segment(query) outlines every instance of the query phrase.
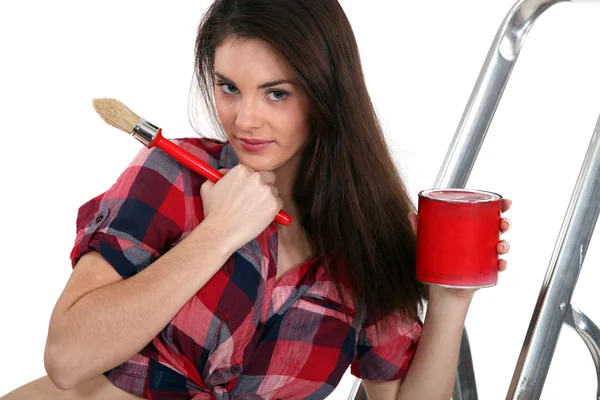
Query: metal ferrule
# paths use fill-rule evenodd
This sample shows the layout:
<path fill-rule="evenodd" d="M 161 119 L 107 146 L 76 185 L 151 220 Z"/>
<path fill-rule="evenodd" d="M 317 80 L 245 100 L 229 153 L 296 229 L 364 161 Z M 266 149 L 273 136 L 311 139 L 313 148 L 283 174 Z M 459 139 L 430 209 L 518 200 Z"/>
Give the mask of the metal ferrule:
<path fill-rule="evenodd" d="M 136 124 L 134 128 L 130 134 L 147 147 L 151 144 L 154 139 L 160 128 L 141 118 Z"/>

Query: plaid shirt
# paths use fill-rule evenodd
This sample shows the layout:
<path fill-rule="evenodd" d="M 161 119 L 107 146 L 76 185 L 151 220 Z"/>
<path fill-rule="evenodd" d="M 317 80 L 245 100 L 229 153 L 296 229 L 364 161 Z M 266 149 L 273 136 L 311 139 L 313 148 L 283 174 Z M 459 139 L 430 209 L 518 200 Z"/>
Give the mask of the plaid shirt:
<path fill-rule="evenodd" d="M 395 314 L 389 316 L 390 322 L 377 339 L 374 319 L 342 306 L 334 285 L 317 259 L 307 261 L 285 274 L 276 285 L 277 243 L 277 226 L 274 221 L 255 239 L 234 253 L 223 267 L 197 293 L 147 346 L 129 360 L 104 373 L 114 385 L 132 394 L 149 399 L 318 399 L 328 397 L 349 367 L 353 376 L 373 380 L 398 380 L 405 374 L 414 353 L 421 330 L 420 323 L 406 324 Z M 73 267 L 82 255 L 91 250 L 99 252 L 124 279 L 140 272 L 190 233 L 204 219 L 199 187 L 205 180 L 158 149 L 143 148 L 110 189 L 81 206 L 77 219 L 77 234 L 71 257 Z M 240 162 L 229 143 L 221 143 L 211 139 L 187 138 L 173 141 L 215 168 L 232 168 Z"/>

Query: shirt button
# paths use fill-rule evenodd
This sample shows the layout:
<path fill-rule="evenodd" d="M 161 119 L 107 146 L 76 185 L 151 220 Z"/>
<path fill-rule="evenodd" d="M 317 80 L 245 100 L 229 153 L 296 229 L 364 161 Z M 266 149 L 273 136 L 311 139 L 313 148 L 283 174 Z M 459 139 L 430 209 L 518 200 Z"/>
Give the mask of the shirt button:
<path fill-rule="evenodd" d="M 264 325 L 263 321 L 258 321 L 257 326 L 256 325 L 257 330 L 258 330 L 262 329 Z"/>
<path fill-rule="evenodd" d="M 231 372 L 235 374 L 236 374 L 240 373 L 241 369 L 239 365 L 233 365 L 231 368 Z"/>
<path fill-rule="evenodd" d="M 95 220 L 96 223 L 100 223 L 103 219 L 104 218 L 103 215 L 99 215 Z"/>

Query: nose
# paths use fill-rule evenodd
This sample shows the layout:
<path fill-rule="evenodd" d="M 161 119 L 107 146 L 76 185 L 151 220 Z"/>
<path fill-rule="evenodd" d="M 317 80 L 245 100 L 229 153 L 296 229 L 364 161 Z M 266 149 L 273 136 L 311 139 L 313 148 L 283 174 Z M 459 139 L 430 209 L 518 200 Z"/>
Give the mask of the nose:
<path fill-rule="evenodd" d="M 242 131 L 250 131 L 260 127 L 262 122 L 262 118 L 260 114 L 260 108 L 257 100 L 253 99 L 245 98 L 240 103 L 235 123 L 237 128 Z"/>

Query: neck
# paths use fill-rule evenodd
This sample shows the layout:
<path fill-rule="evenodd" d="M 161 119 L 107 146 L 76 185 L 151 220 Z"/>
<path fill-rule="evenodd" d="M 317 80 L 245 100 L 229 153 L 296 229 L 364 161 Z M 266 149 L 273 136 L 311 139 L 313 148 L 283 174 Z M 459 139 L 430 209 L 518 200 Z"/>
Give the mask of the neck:
<path fill-rule="evenodd" d="M 301 225 L 301 216 L 298 207 L 293 198 L 293 193 L 299 167 L 300 163 L 300 156 L 290 160 L 283 166 L 273 171 L 276 177 L 275 186 L 278 190 L 279 196 L 283 201 L 283 211 L 289 214 L 292 219 L 292 223 L 288 226 L 279 225 L 277 226 L 280 245 L 284 248 L 297 248 L 302 255 L 301 259 L 308 259 L 314 256 L 314 249 L 310 237 Z"/>
<path fill-rule="evenodd" d="M 291 225 L 295 225 L 299 217 L 299 212 L 298 207 L 294 200 L 293 195 L 294 187 L 299 167 L 299 157 L 287 161 L 284 165 L 273 171 L 276 177 L 274 186 L 278 189 L 279 196 L 283 201 L 283 210 L 291 216 L 293 221 Z"/>

